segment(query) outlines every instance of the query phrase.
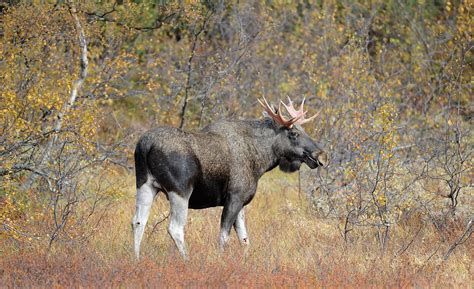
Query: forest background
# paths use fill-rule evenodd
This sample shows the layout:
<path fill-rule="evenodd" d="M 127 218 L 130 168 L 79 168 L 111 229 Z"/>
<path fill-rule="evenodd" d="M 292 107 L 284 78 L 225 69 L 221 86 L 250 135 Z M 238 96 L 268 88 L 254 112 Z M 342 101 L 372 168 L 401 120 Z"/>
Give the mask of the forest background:
<path fill-rule="evenodd" d="M 1 0 L 0 13 L 0 287 L 140 286 L 217 287 L 472 287 L 473 267 L 473 118 L 473 5 L 471 1 L 416 0 L 326 1 L 177 1 L 155 0 L 77 1 Z M 138 136 L 148 129 L 163 124 L 194 131 L 220 118 L 249 118 L 262 117 L 257 98 L 265 97 L 274 103 L 289 96 L 300 102 L 305 96 L 310 115 L 319 111 L 318 119 L 305 128 L 330 155 L 330 166 L 312 171 L 307 168 L 296 174 L 268 173 L 260 182 L 257 196 L 247 209 L 251 246 L 242 249 L 233 235 L 230 247 L 223 254 L 216 248 L 220 208 L 191 212 L 186 233 L 191 260 L 182 263 L 166 231 L 168 204 L 162 195 L 156 200 L 144 241 L 142 261 L 133 260 L 130 223 L 134 208 L 133 150 Z"/>

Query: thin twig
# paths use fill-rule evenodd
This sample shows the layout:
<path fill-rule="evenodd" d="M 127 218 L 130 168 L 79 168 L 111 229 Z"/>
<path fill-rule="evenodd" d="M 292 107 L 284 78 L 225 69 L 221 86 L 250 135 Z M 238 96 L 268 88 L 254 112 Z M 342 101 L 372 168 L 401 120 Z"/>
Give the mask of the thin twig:
<path fill-rule="evenodd" d="M 170 216 L 170 212 L 168 212 L 168 214 L 161 220 L 156 223 L 155 224 L 153 227 L 153 228 L 150 234 L 151 236 L 154 233 L 157 226 L 165 221 Z"/>
<path fill-rule="evenodd" d="M 468 223 L 463 233 L 450 247 L 444 257 L 444 260 L 447 260 L 451 254 L 456 248 L 458 246 L 466 242 L 471 236 L 473 232 L 473 229 L 474 219 L 471 219 Z"/>

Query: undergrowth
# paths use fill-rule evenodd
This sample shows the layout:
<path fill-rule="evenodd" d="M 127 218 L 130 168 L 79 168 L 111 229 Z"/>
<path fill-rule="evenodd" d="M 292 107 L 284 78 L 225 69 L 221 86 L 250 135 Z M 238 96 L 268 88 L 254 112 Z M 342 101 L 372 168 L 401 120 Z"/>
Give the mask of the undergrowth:
<path fill-rule="evenodd" d="M 419 216 L 414 216 L 392 228 L 391 238 L 386 249 L 381 251 L 375 232 L 371 228 L 357 230 L 349 242 L 342 237 L 339 228 L 340 223 L 338 219 L 322 218 L 315 214 L 308 199 L 298 191 L 297 174 L 287 176 L 275 170 L 261 180 L 258 192 L 252 203 L 247 206 L 246 217 L 251 243 L 250 247 L 242 247 L 233 232 L 229 246 L 221 253 L 217 245 L 221 208 L 190 211 L 186 232 L 186 240 L 190 257 L 186 262 L 181 259 L 166 231 L 167 224 L 168 204 L 164 195 L 159 195 L 156 199 L 143 243 L 142 259 L 137 262 L 133 257 L 130 221 L 134 208 L 134 194 L 131 189 L 113 205 L 91 238 L 82 241 L 58 242 L 49 248 L 41 242 L 7 238 L 1 239 L 0 287 L 54 287 L 58 288 L 81 287 L 166 287 L 181 288 L 224 287 L 236 288 L 247 287 L 267 288 L 310 287 L 438 287 L 469 287 L 471 283 L 473 249 L 467 243 L 459 246 L 446 261 L 444 255 L 449 246 L 462 231 L 463 227 L 453 228 L 447 240 L 442 240 L 434 228 Z M 133 175 L 125 176 L 133 181 Z"/>

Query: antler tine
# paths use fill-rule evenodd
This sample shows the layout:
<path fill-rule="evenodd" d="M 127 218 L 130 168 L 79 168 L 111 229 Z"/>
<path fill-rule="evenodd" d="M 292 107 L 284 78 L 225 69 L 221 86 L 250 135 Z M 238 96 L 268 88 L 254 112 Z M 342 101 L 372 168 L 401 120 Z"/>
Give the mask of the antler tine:
<path fill-rule="evenodd" d="M 284 106 L 291 117 L 296 117 L 298 116 L 298 112 L 294 109 L 293 103 L 289 97 L 288 95 L 288 105 L 281 101 L 279 102 Z"/>
<path fill-rule="evenodd" d="M 296 123 L 298 123 L 298 122 L 303 115 L 304 114 L 294 116 L 292 115 L 291 114 L 291 119 L 287 120 L 282 114 L 281 111 L 281 104 L 282 102 L 279 103 L 278 112 L 278 117 L 283 121 L 284 125 L 290 128 Z"/>
<path fill-rule="evenodd" d="M 263 99 L 267 108 L 269 108 L 272 112 L 273 110 L 272 106 L 268 103 L 268 102 L 264 96 Z"/>
<path fill-rule="evenodd" d="M 266 108 L 263 102 L 258 98 L 257 99 L 257 100 L 263 108 Z M 263 99 L 265 100 L 264 96 Z"/>
<path fill-rule="evenodd" d="M 283 104 L 290 115 L 295 118 L 296 117 L 300 118 L 302 114 L 303 116 L 304 114 L 302 106 L 299 110 L 297 110 L 295 109 L 293 105 L 293 101 L 291 100 L 289 96 L 288 97 L 288 105 L 287 105 L 281 101 L 282 105 Z"/>
<path fill-rule="evenodd" d="M 289 105 L 291 105 L 292 107 L 293 103 L 293 102 L 289 96 L 287 96 Z"/>
<path fill-rule="evenodd" d="M 257 99 L 258 101 L 262 106 L 267 113 L 273 118 L 276 116 L 275 112 L 274 112 L 272 107 L 269 104 L 265 98 L 264 96 L 263 99 L 265 103 L 265 104 L 259 99 Z"/>
<path fill-rule="evenodd" d="M 281 102 L 280 102 L 278 106 L 278 108 L 277 113 L 279 118 L 286 123 L 290 123 L 291 126 L 297 119 L 296 117 L 296 119 L 292 116 L 293 117 L 289 120 L 288 120 L 282 115 Z"/>
<path fill-rule="evenodd" d="M 313 120 L 314 119 L 319 115 L 321 111 L 318 111 L 316 114 L 311 117 L 307 119 L 302 119 L 300 123 L 299 123 L 300 125 L 308 122 Z"/>
<path fill-rule="evenodd" d="M 278 108 L 275 112 L 274 110 L 270 105 L 265 98 L 264 96 L 263 98 L 265 104 L 259 99 L 257 99 L 259 103 L 263 106 L 264 109 L 269 115 L 271 117 L 280 124 L 287 127 L 291 128 L 300 118 L 301 116 L 296 117 L 292 117 L 289 121 L 282 115 L 281 111 L 281 106 L 280 102 Z"/>
<path fill-rule="evenodd" d="M 310 121 L 314 119 L 319 113 L 319 112 L 313 116 L 307 119 L 305 117 L 307 111 L 304 111 L 304 107 L 305 99 L 304 97 L 302 101 L 299 109 L 297 110 L 294 108 L 293 103 L 289 96 L 288 97 L 288 105 L 284 104 L 286 103 L 281 102 L 285 107 L 288 112 L 293 118 L 298 120 L 294 123 L 301 125 Z"/>
<path fill-rule="evenodd" d="M 300 107 L 300 111 L 303 111 L 303 107 L 305 102 L 305 97 L 304 97 L 301 103 Z"/>

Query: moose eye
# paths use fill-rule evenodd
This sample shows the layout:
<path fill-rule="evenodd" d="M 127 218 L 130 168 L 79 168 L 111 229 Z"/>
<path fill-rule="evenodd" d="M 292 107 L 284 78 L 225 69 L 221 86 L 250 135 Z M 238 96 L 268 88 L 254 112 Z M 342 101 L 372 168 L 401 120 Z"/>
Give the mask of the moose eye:
<path fill-rule="evenodd" d="M 289 138 L 293 140 L 295 140 L 299 137 L 299 133 L 295 131 L 289 131 Z"/>

